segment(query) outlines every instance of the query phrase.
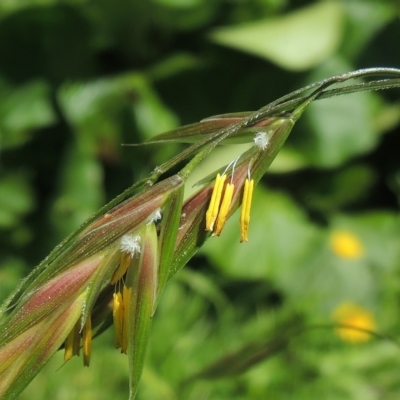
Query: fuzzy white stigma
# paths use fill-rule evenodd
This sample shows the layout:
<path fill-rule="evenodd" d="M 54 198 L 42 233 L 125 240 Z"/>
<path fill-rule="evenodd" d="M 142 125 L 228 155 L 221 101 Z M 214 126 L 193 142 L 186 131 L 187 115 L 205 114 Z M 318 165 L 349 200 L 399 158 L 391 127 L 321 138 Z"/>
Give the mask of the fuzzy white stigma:
<path fill-rule="evenodd" d="M 269 142 L 269 138 L 267 136 L 267 132 L 263 131 L 260 131 L 255 135 L 254 140 L 255 145 L 261 149 L 264 150 L 267 148 Z"/>
<path fill-rule="evenodd" d="M 149 224 L 153 222 L 156 222 L 162 219 L 162 216 L 161 209 L 157 209 L 153 214 L 150 219 L 148 223 Z"/>
<path fill-rule="evenodd" d="M 120 250 L 123 252 L 129 253 L 132 258 L 135 254 L 142 252 L 141 251 L 140 243 L 141 239 L 140 236 L 136 235 L 124 235 L 121 239 L 120 246 Z"/>

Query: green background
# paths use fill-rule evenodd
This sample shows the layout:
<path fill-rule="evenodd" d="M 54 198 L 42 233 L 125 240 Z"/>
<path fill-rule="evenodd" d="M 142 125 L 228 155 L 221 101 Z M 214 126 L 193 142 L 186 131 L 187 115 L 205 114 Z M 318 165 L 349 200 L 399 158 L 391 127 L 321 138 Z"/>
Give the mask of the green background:
<path fill-rule="evenodd" d="M 183 148 L 175 144 L 123 148 L 120 143 L 138 143 L 157 134 L 220 113 L 254 110 L 297 88 L 332 75 L 366 67 L 400 67 L 400 6 L 396 1 L 208 0 L 1 0 L 0 5 L 0 299 L 4 298 L 61 240 L 101 206 Z M 215 399 L 397 399 L 400 388 L 400 347 L 391 339 L 375 338 L 364 344 L 343 343 L 332 328 L 332 311 L 343 302 L 353 302 L 374 314 L 378 332 L 396 339 L 400 332 L 400 227 L 398 211 L 400 191 L 400 99 L 398 89 L 385 92 L 356 94 L 320 101 L 309 107 L 255 193 L 248 244 L 239 244 L 238 215 L 233 216 L 220 238 L 211 238 L 199 254 L 168 285 L 155 317 L 138 399 L 198 400 Z M 127 357 L 114 349 L 111 330 L 95 341 L 90 369 L 81 367 L 82 360 L 76 358 L 64 365 L 61 352 L 55 356 L 19 398 L 24 399 L 127 399 L 128 387 Z M 329 235 L 336 229 L 351 231 L 364 245 L 365 255 L 357 260 L 339 259 L 329 247 Z M 240 147 L 219 148 L 195 171 L 196 179 L 232 160 Z"/>

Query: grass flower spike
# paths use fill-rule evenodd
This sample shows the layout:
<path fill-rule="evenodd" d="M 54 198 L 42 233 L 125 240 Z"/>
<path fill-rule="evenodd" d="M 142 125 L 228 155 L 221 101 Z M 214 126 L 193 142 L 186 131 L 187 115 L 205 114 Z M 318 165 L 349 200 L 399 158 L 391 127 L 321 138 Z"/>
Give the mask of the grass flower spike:
<path fill-rule="evenodd" d="M 318 82 L 278 99 L 258 111 L 212 117 L 158 136 L 145 143 L 183 142 L 191 144 L 180 153 L 155 169 L 149 177 L 138 182 L 104 207 L 54 250 L 21 284 L 0 308 L 0 398 L 8 400 L 16 398 L 57 350 L 63 349 L 65 361 L 82 352 L 84 365 L 89 367 L 92 349 L 96 347 L 92 339 L 114 324 L 115 347 L 127 355 L 130 374 L 129 393 L 132 400 L 136 395 L 142 371 L 152 319 L 166 284 L 187 263 L 210 236 L 220 236 L 227 221 L 240 206 L 240 242 L 248 242 L 251 204 L 254 189 L 282 147 L 296 122 L 310 103 L 318 99 L 370 89 L 384 89 L 399 85 L 400 71 L 392 69 L 370 69 L 337 76 Z M 199 190 L 190 197 L 184 200 L 184 188 L 186 180 L 196 166 L 219 144 L 245 143 L 253 145 L 235 160 L 198 182 Z M 355 241 L 342 236 L 338 244 L 332 246 L 341 257 L 353 258 L 361 256 L 363 249 L 356 246 Z M 344 82 L 350 79 L 377 75 L 387 75 L 395 78 L 369 82 L 367 87 L 359 84 L 330 89 L 331 85 Z M 179 172 L 171 176 L 171 168 L 175 171 L 182 167 Z"/>
<path fill-rule="evenodd" d="M 64 346 L 65 360 L 79 354 L 82 348 L 84 366 L 89 365 L 92 345 L 92 336 L 96 335 L 106 318 L 96 318 L 100 299 L 107 304 L 115 300 L 114 311 L 116 342 L 123 352 L 130 352 L 133 359 L 131 367 L 135 372 L 136 382 L 132 381 L 131 392 L 135 392 L 141 371 L 147 336 L 157 292 L 157 275 L 159 271 L 158 239 L 154 215 L 168 203 L 170 194 L 181 189 L 183 180 L 176 176 L 164 181 L 120 204 L 83 229 L 72 243 L 52 261 L 40 266 L 25 284 L 26 288 L 21 294 L 18 290 L 7 306 L 11 312 L 0 320 L 1 327 L 0 344 L 0 398 L 14 398 L 40 369 L 51 355 L 60 348 Z M 99 235 L 103 238 L 99 244 Z M 168 215 L 168 206 L 165 211 Z"/>

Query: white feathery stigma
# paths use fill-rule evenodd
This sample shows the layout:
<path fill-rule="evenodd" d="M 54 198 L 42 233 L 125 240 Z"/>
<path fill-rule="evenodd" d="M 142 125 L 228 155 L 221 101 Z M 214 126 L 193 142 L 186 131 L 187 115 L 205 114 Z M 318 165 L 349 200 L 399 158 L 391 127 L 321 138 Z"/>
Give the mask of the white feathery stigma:
<path fill-rule="evenodd" d="M 162 219 L 162 216 L 161 209 L 157 209 L 153 214 L 150 219 L 148 223 L 149 224 L 153 222 L 156 222 Z"/>
<path fill-rule="evenodd" d="M 142 252 L 141 251 L 140 243 L 141 239 L 140 236 L 136 235 L 131 235 L 127 234 L 127 235 L 122 236 L 120 244 L 120 250 L 123 252 L 129 253 L 132 258 L 135 254 Z"/>
<path fill-rule="evenodd" d="M 267 148 L 269 142 L 269 138 L 267 136 L 267 132 L 265 131 L 260 131 L 255 135 L 254 140 L 255 145 L 261 149 L 264 150 Z"/>

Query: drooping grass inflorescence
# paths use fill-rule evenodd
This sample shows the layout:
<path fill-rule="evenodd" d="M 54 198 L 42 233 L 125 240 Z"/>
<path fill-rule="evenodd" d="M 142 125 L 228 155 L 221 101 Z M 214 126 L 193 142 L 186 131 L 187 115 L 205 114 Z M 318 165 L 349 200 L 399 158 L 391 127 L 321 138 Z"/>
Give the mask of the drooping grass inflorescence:
<path fill-rule="evenodd" d="M 400 87 L 400 70 L 377 68 L 336 76 L 310 85 L 277 100 L 256 112 L 223 115 L 205 119 L 201 122 L 159 135 L 146 143 L 147 145 L 174 141 L 192 143 L 187 149 L 156 169 L 147 179 L 141 180 L 100 210 L 60 245 L 28 276 L 0 308 L 0 399 L 14 399 L 34 377 L 57 350 L 63 349 L 66 361 L 82 352 L 84 365 L 89 366 L 93 338 L 113 323 L 115 335 L 115 347 L 128 355 L 130 374 L 130 400 L 135 397 L 140 380 L 152 319 L 166 284 L 193 256 L 209 237 L 221 235 L 226 222 L 240 206 L 239 226 L 241 243 L 248 241 L 253 189 L 278 153 L 302 113 L 312 101 L 352 92 Z M 200 189 L 189 198 L 184 199 L 184 186 L 193 169 L 219 144 L 249 142 L 253 145 L 236 159 L 199 182 Z M 387 78 L 331 88 L 352 78 L 387 76 Z M 160 180 L 171 169 L 184 161 L 188 163 L 176 174 Z"/>

